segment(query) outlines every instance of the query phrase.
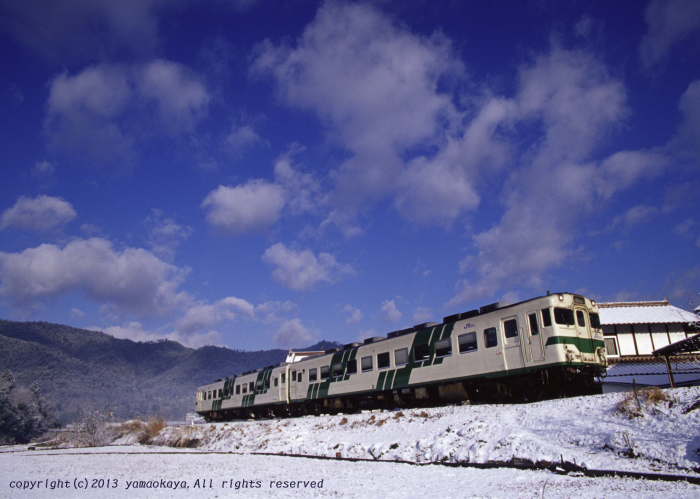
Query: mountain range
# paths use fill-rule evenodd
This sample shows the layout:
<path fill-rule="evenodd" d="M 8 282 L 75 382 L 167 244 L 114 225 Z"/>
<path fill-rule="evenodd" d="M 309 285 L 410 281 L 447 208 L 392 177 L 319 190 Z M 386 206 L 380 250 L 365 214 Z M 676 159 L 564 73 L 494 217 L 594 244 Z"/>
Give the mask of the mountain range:
<path fill-rule="evenodd" d="M 171 420 L 183 420 L 187 412 L 194 412 L 196 388 L 220 378 L 274 364 L 284 361 L 289 351 L 281 349 L 258 351 L 233 350 L 225 347 L 209 346 L 193 349 L 169 340 L 142 342 L 116 338 L 101 332 L 42 322 L 15 322 L 0 319 L 0 370 L 10 369 L 20 385 L 28 386 L 36 380 L 45 397 L 63 423 L 78 420 L 83 409 L 98 410 L 112 415 L 117 419 L 146 418 L 152 416 L 161 416 Z M 300 350 L 319 350 L 339 347 L 339 343 L 323 341 Z"/>

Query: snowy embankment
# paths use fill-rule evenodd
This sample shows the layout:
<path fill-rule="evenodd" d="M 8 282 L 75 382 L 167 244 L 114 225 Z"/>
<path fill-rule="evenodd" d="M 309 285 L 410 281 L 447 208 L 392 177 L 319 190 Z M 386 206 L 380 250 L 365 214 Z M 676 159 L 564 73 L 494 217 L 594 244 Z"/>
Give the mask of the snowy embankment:
<path fill-rule="evenodd" d="M 623 402 L 628 395 L 620 393 L 548 401 L 519 405 L 484 405 L 370 412 L 358 414 L 310 417 L 277 420 L 245 421 L 166 428 L 151 442 L 156 445 L 197 448 L 203 450 L 245 453 L 272 453 L 418 462 L 457 462 L 486 463 L 490 461 L 508 461 L 514 458 L 540 462 L 569 461 L 591 469 L 700 474 L 700 387 L 665 391 L 668 400 L 648 403 L 646 394 Z M 620 412 L 621 401 L 628 409 Z"/>

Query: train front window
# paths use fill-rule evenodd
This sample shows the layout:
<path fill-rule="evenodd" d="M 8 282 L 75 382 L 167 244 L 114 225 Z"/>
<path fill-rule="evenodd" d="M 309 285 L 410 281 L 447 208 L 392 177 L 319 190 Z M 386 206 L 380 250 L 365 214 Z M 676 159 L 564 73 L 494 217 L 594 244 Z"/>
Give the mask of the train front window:
<path fill-rule="evenodd" d="M 590 317 L 591 327 L 595 329 L 601 329 L 602 326 L 601 326 L 599 314 L 595 313 L 590 313 Z"/>
<path fill-rule="evenodd" d="M 321 379 L 326 379 L 330 378 L 330 366 L 322 366 L 321 369 L 320 376 L 321 374 Z"/>
<path fill-rule="evenodd" d="M 552 324 L 551 314 L 550 309 L 546 308 L 541 310 L 542 316 L 542 321 L 543 327 L 550 327 Z"/>
<path fill-rule="evenodd" d="M 577 320 L 578 324 L 581 328 L 586 326 L 585 319 L 585 315 L 583 310 L 577 310 L 576 313 Z"/>
<path fill-rule="evenodd" d="M 571 326 L 575 325 L 574 318 L 574 313 L 572 309 L 554 308 L 554 319 L 557 324 Z"/>

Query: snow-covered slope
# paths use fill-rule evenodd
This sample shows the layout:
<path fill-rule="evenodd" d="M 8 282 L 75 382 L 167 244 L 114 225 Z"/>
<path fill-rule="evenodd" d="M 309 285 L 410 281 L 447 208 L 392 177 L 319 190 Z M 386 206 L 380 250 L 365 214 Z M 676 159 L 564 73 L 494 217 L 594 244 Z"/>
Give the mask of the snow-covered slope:
<path fill-rule="evenodd" d="M 158 445 L 196 447 L 200 449 L 255 453 L 280 453 L 352 458 L 422 462 L 438 461 L 484 463 L 490 461 L 507 461 L 514 458 L 553 462 L 564 460 L 594 469 L 692 473 L 700 471 L 700 387 L 665 391 L 668 401 L 647 404 L 645 397 L 629 400 L 627 412 L 619 412 L 619 405 L 628 395 L 619 393 L 517 405 L 485 405 L 385 411 L 347 415 L 324 416 L 277 420 L 246 421 L 166 428 L 153 442 Z"/>

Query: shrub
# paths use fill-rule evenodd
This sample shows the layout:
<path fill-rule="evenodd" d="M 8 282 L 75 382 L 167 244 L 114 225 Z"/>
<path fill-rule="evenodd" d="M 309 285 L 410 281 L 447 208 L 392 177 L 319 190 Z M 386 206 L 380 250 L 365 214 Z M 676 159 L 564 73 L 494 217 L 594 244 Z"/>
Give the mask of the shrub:
<path fill-rule="evenodd" d="M 669 400 L 667 395 L 658 387 L 650 387 L 639 389 L 635 387 L 632 391 L 627 393 L 623 399 L 619 403 L 617 409 L 617 413 L 625 415 L 629 418 L 642 417 L 645 411 L 652 409 L 659 404 Z"/>

